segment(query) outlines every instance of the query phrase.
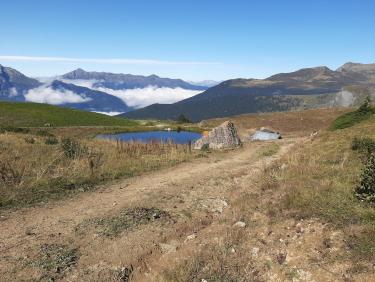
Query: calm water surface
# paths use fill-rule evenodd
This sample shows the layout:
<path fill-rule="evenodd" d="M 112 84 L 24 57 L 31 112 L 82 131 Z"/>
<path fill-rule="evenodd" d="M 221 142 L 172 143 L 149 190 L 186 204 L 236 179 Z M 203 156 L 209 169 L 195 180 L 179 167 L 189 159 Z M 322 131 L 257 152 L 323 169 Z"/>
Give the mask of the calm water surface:
<path fill-rule="evenodd" d="M 200 133 L 185 131 L 179 131 L 181 132 L 173 131 L 147 131 L 143 132 L 133 132 L 113 134 L 103 134 L 96 137 L 104 139 L 121 140 L 126 142 L 137 141 L 147 143 L 152 141 L 161 142 L 166 142 L 171 141 L 177 144 L 185 144 L 189 143 L 189 140 L 193 142 L 201 137 Z"/>

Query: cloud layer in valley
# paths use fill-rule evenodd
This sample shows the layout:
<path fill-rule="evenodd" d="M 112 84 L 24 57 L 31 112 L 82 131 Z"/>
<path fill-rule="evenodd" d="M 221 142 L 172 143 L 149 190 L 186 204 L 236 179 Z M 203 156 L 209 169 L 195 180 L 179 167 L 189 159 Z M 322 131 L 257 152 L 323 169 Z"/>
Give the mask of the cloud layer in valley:
<path fill-rule="evenodd" d="M 180 88 L 172 88 L 152 86 L 151 85 L 145 88 L 141 88 L 120 90 L 114 90 L 109 88 L 99 87 L 94 87 L 96 80 L 62 80 L 65 82 L 101 91 L 106 93 L 117 97 L 121 99 L 129 106 L 138 109 L 156 103 L 171 104 L 179 101 L 197 95 L 203 91 L 197 90 L 191 90 Z"/>
<path fill-rule="evenodd" d="M 55 105 L 60 105 L 68 103 L 81 103 L 90 101 L 91 99 L 86 97 L 82 97 L 71 91 L 67 90 L 61 91 L 63 90 L 55 90 L 47 85 L 43 85 L 43 86 L 29 90 L 25 95 L 26 101 L 40 103 L 45 103 Z"/>
<path fill-rule="evenodd" d="M 169 104 L 174 103 L 201 93 L 202 91 L 184 89 L 182 88 L 169 88 L 163 87 L 159 88 L 155 86 L 149 86 L 145 88 L 128 89 L 124 90 L 115 90 L 101 87 L 97 89 L 104 92 L 117 97 L 121 99 L 129 106 L 135 108 L 141 108 L 156 103 Z"/>
<path fill-rule="evenodd" d="M 107 112 L 97 111 L 93 111 L 93 112 L 102 114 L 110 116 L 114 116 L 122 114 L 124 112 Z"/>

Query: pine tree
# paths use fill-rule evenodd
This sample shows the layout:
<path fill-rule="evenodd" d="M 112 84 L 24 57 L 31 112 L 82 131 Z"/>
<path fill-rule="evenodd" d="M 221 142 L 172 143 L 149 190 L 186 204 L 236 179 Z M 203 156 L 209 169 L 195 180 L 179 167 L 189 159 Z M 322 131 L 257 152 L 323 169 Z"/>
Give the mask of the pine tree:
<path fill-rule="evenodd" d="M 191 122 L 184 114 L 180 114 L 177 119 L 178 122 L 181 123 L 191 123 Z"/>

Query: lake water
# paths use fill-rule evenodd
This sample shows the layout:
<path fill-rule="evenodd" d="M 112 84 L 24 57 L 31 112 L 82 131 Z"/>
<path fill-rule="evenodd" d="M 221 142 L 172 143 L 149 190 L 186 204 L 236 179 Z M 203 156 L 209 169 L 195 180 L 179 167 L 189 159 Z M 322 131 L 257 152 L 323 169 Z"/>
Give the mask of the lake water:
<path fill-rule="evenodd" d="M 106 139 L 119 140 L 127 142 L 136 141 L 147 143 L 152 141 L 161 142 L 168 142 L 169 140 L 177 144 L 188 144 L 190 140 L 193 142 L 200 138 L 201 134 L 196 132 L 184 131 L 176 132 L 178 131 L 146 131 L 144 132 L 132 132 L 113 134 L 105 134 L 97 136 L 99 138 Z"/>

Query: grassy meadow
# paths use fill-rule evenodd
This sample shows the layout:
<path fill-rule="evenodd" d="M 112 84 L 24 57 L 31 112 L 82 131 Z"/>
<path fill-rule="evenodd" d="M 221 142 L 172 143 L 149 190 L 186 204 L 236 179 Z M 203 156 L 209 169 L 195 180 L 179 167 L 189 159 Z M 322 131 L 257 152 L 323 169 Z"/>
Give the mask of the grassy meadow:
<path fill-rule="evenodd" d="M 54 135 L 48 131 L 37 131 L 38 135 L 34 133 L 6 133 L 0 134 L 0 208 L 5 208 L 18 206 L 20 207 L 45 201 L 49 199 L 57 199 L 76 192 L 90 190 L 97 185 L 106 181 L 138 175 L 142 173 L 169 166 L 189 160 L 195 156 L 188 145 L 162 144 L 158 143 L 145 144 L 139 143 L 126 143 L 115 141 L 86 138 L 81 139 Z M 45 132 L 42 137 L 40 132 Z"/>
<path fill-rule="evenodd" d="M 45 104 L 31 103 L 0 102 L 0 127 L 5 127 L 9 126 L 18 127 L 42 127 L 46 124 L 59 127 L 68 126 L 135 126 L 139 123 L 122 118 L 112 117 L 101 114 L 54 106 Z"/>
<path fill-rule="evenodd" d="M 163 144 L 156 143 L 144 144 L 135 142 L 131 143 L 94 139 L 97 134 L 151 130 L 162 130 L 167 127 L 174 129 L 181 128 L 185 130 L 199 130 L 189 125 L 155 121 L 135 121 L 88 112 L 52 106 L 44 104 L 0 102 L 0 208 L 22 207 L 73 194 L 77 192 L 89 190 L 106 181 L 138 175 L 142 173 L 173 165 L 193 158 L 195 155 L 187 145 Z"/>

